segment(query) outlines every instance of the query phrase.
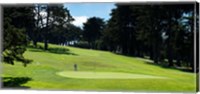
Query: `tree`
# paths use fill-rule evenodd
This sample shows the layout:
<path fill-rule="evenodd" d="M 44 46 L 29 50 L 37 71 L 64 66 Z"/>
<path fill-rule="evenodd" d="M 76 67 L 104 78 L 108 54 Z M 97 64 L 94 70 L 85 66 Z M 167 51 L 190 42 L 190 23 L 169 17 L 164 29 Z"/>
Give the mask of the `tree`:
<path fill-rule="evenodd" d="M 72 25 L 70 25 L 65 29 L 68 31 L 66 35 L 66 40 L 68 45 L 69 43 L 69 42 L 73 41 L 77 41 L 81 40 L 81 33 L 83 32 L 81 28 L 71 24 Z"/>
<path fill-rule="evenodd" d="M 180 46 L 184 47 L 189 46 L 189 50 L 191 48 L 193 48 L 193 45 L 187 44 L 183 41 L 189 41 L 187 42 L 192 43 L 192 40 L 182 39 L 183 43 L 179 41 L 179 38 L 183 37 L 187 37 L 185 35 L 188 31 L 187 27 L 193 25 L 187 25 L 183 26 L 184 22 L 182 21 L 186 19 L 182 19 L 184 16 L 184 14 L 192 13 L 193 9 L 193 5 L 191 4 L 187 4 L 185 5 L 171 5 L 165 6 L 166 18 L 163 20 L 165 20 L 167 25 L 166 26 L 166 30 L 165 32 L 167 37 L 166 42 L 166 46 L 167 50 L 166 51 L 169 64 L 168 66 L 173 66 L 174 63 L 173 60 L 177 59 L 178 63 L 180 62 L 180 58 L 182 57 L 179 57 L 180 55 L 176 57 L 175 54 L 178 53 L 183 53 L 180 51 L 187 52 L 185 48 L 185 50 L 180 47 Z M 192 56 L 190 54 L 189 52 L 188 54 L 184 54 L 188 57 Z M 192 53 L 193 53 L 192 49 L 189 51 Z M 179 43 L 181 44 L 176 44 Z M 192 34 L 191 32 L 190 34 Z M 186 62 L 188 62 L 187 60 Z M 177 42 L 178 41 L 180 42 Z"/>
<path fill-rule="evenodd" d="M 119 29 L 118 32 L 120 36 L 119 37 L 120 41 L 119 39 L 119 48 L 121 49 L 122 53 L 126 55 L 130 55 L 131 54 L 136 55 L 136 49 L 137 41 L 136 43 L 135 32 L 136 34 L 135 30 L 134 25 L 135 27 L 135 18 L 133 14 L 133 11 L 131 10 L 131 6 L 121 5 L 117 5 L 116 14 L 116 16 L 115 17 L 118 29 Z"/>
<path fill-rule="evenodd" d="M 3 8 L 4 12 L 3 19 L 4 24 L 3 26 L 4 30 L 3 37 L 3 58 L 4 62 L 8 63 L 13 65 L 15 60 L 17 61 L 21 61 L 24 65 L 25 67 L 26 65 L 26 64 L 30 63 L 31 60 L 25 59 L 23 55 L 23 54 L 26 50 L 26 47 L 28 42 L 26 34 L 27 34 L 32 27 L 31 23 L 34 23 L 34 21 L 29 19 L 32 19 L 32 15 L 33 13 L 32 9 L 34 8 L 25 6 L 23 7 L 5 7 Z"/>
<path fill-rule="evenodd" d="M 147 54 L 151 57 L 150 58 L 154 60 L 154 63 L 158 63 L 158 62 L 160 58 L 160 53 L 161 45 L 157 45 L 160 44 L 162 44 L 162 40 L 161 35 L 163 25 L 161 21 L 162 21 L 163 14 L 162 13 L 162 6 L 154 5 L 144 5 L 146 6 L 141 6 L 138 11 L 139 11 L 140 15 L 137 18 L 138 22 L 136 27 L 138 32 L 137 35 L 138 42 L 139 41 L 144 43 L 142 48 L 146 48 L 148 50 Z"/>
<path fill-rule="evenodd" d="M 102 39 L 105 45 L 106 45 L 106 49 L 112 52 L 116 52 L 118 47 L 118 44 L 120 40 L 119 38 L 120 34 L 118 33 L 119 27 L 117 25 L 116 19 L 115 15 L 116 17 L 116 11 L 118 10 L 114 9 L 113 8 L 111 15 L 110 13 L 111 17 L 108 21 L 106 25 L 105 30 L 104 29 Z"/>
<path fill-rule="evenodd" d="M 136 37 L 136 33 L 135 29 L 137 29 L 134 27 L 136 23 L 136 19 L 134 18 L 138 15 L 137 14 L 133 14 L 133 10 L 132 10 L 130 5 L 124 5 L 116 4 L 117 8 L 112 10 L 111 16 L 112 16 L 110 20 L 108 22 L 107 26 L 105 30 L 104 35 L 105 44 L 109 45 L 109 44 L 111 45 L 107 47 L 107 49 L 111 49 L 115 52 L 121 53 L 127 55 L 136 55 L 136 44 L 137 46 Z"/>
<path fill-rule="evenodd" d="M 83 31 L 83 38 L 89 43 L 90 47 L 90 48 L 94 49 L 96 48 L 95 45 L 95 41 L 99 39 L 102 34 L 102 31 L 104 28 L 105 23 L 104 23 L 103 19 L 96 17 L 91 17 L 93 18 L 89 18 L 85 24 L 84 22 Z"/>
<path fill-rule="evenodd" d="M 29 36 L 33 42 L 33 44 L 36 48 L 37 47 L 37 43 L 39 40 L 40 37 L 41 39 L 42 31 L 42 27 L 44 27 L 43 24 L 43 20 L 42 16 L 43 16 L 41 12 L 42 10 L 42 9 L 41 5 L 37 5 L 36 3 L 34 10 L 34 17 L 33 17 L 35 20 L 35 24 L 34 22 L 35 27 L 32 32 L 29 32 Z"/>
<path fill-rule="evenodd" d="M 44 39 L 44 49 L 47 50 L 48 48 L 48 43 L 51 35 L 53 35 L 57 33 L 60 34 L 60 35 L 55 38 L 59 39 L 57 40 L 62 39 L 59 41 L 64 42 L 65 39 L 66 38 L 61 35 L 65 32 L 67 32 L 63 29 L 66 27 L 70 24 L 70 22 L 74 20 L 70 14 L 68 9 L 66 8 L 61 4 L 45 4 L 41 5 L 37 5 L 37 9 L 36 10 L 38 23 L 36 24 L 39 24 L 38 27 L 41 30 L 43 39 Z M 58 31 L 60 32 L 55 32 Z"/>

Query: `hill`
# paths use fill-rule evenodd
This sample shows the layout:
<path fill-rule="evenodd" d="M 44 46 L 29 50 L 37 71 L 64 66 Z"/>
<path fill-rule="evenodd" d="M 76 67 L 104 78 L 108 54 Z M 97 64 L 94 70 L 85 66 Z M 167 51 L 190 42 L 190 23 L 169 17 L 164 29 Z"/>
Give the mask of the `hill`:
<path fill-rule="evenodd" d="M 49 51 L 45 51 L 41 49 L 30 46 L 27 49 L 24 55 L 27 58 L 34 61 L 26 67 L 22 67 L 21 63 L 16 62 L 14 66 L 7 64 L 3 64 L 3 79 L 5 88 L 18 88 L 54 90 L 86 90 L 109 91 L 134 91 L 171 92 L 196 92 L 196 74 L 187 72 L 171 68 L 167 68 L 156 65 L 153 64 L 151 60 L 141 58 L 124 56 L 105 51 L 101 51 L 88 49 L 84 49 L 66 46 L 61 46 L 50 44 L 49 47 L 50 47 Z M 77 71 L 74 71 L 74 64 L 78 65 L 77 66 Z"/>

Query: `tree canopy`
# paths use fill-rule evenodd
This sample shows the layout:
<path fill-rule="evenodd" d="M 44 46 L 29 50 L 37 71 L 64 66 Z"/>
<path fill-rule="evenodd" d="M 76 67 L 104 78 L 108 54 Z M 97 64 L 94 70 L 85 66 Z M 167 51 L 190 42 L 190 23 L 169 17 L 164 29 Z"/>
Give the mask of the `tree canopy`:
<path fill-rule="evenodd" d="M 23 54 L 26 50 L 26 47 L 28 43 L 28 39 L 26 35 L 29 32 L 31 32 L 31 29 L 35 27 L 34 26 L 33 21 L 34 23 L 33 14 L 34 14 L 32 10 L 33 10 L 33 7 L 29 7 L 23 6 L 25 7 L 16 7 L 18 8 L 12 7 L 5 7 L 3 8 L 4 12 L 3 18 L 3 26 L 4 30 L 3 37 L 3 58 L 4 62 L 11 64 L 14 64 L 14 61 L 21 61 L 26 67 L 26 64 L 30 63 L 30 60 L 24 58 Z M 27 21 L 28 20 L 30 21 Z"/>
<path fill-rule="evenodd" d="M 103 19 L 96 17 L 92 17 L 88 19 L 86 23 L 84 23 L 83 30 L 83 36 L 84 40 L 85 40 L 89 43 L 90 47 L 91 48 L 95 48 L 94 44 L 95 46 L 95 41 L 99 39 L 100 39 L 100 37 L 102 34 L 102 32 L 104 28 L 105 23 L 104 23 Z"/>
<path fill-rule="evenodd" d="M 194 29 L 194 4 L 178 4 L 172 5 L 168 4 L 168 5 L 163 4 L 159 5 L 155 4 L 143 5 L 136 5 L 116 4 L 116 8 L 112 10 L 111 18 L 108 23 L 104 32 L 103 40 L 107 46 L 107 50 L 126 55 L 137 56 L 141 57 L 148 56 L 157 64 L 162 64 L 169 66 L 182 66 L 186 65 L 194 69 L 193 55 L 194 53 L 193 39 Z M 167 63 L 166 61 L 167 58 Z"/>

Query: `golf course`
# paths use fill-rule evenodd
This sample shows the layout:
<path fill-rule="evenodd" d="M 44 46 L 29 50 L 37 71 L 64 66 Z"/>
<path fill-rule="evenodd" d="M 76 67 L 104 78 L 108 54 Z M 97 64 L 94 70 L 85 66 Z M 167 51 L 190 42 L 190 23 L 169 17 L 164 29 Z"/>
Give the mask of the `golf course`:
<path fill-rule="evenodd" d="M 67 46 L 61 46 L 57 45 L 49 44 L 49 50 L 46 51 L 42 49 L 43 45 L 42 43 L 38 43 L 38 47 L 35 48 L 31 45 L 28 46 L 26 52 L 24 53 L 24 57 L 33 61 L 25 67 L 24 67 L 22 63 L 15 61 L 15 65 L 12 65 L 3 63 L 2 66 L 3 72 L 2 72 L 4 88 L 25 89 L 48 90 L 82 90 L 86 91 L 90 90 L 94 91 L 129 91 L 140 92 L 144 91 L 151 92 L 196 92 L 196 77 L 195 73 L 182 71 L 178 69 L 172 68 L 166 68 L 159 65 L 155 65 L 152 60 L 142 58 L 126 56 L 117 54 L 107 51 L 100 51 L 96 50 L 79 48 Z M 78 65 L 77 66 L 77 70 L 74 70 L 74 64 Z"/>

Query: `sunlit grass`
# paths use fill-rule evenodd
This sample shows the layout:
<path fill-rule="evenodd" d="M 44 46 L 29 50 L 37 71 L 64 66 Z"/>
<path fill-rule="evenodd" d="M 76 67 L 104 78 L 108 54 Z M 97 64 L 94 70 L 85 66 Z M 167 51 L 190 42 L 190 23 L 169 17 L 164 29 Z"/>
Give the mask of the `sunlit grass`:
<path fill-rule="evenodd" d="M 113 91 L 158 91 L 165 92 L 169 91 L 174 92 L 195 92 L 196 88 L 196 75 L 192 73 L 186 72 L 181 71 L 176 69 L 166 68 L 150 64 L 151 60 L 133 57 L 129 57 L 112 53 L 111 52 L 77 48 L 65 46 L 66 47 L 55 45 L 49 44 L 50 49 L 49 51 L 45 51 L 41 49 L 36 49 L 28 46 L 26 53 L 23 55 L 27 58 L 34 61 L 25 68 L 20 62 L 15 62 L 14 66 L 6 64 L 3 64 L 3 77 L 27 77 L 32 79 L 21 85 L 28 88 L 33 89 L 40 89 L 63 90 L 90 90 Z M 86 71 L 91 72 L 116 72 L 133 74 L 146 75 L 150 76 L 167 78 L 169 79 L 152 79 L 154 78 L 149 79 L 148 77 L 140 79 L 141 78 L 133 79 L 87 79 L 77 78 L 63 77 L 56 74 L 63 71 L 74 71 L 74 64 L 78 64 L 78 72 Z M 90 76 L 88 75 L 80 75 L 83 76 Z"/>

